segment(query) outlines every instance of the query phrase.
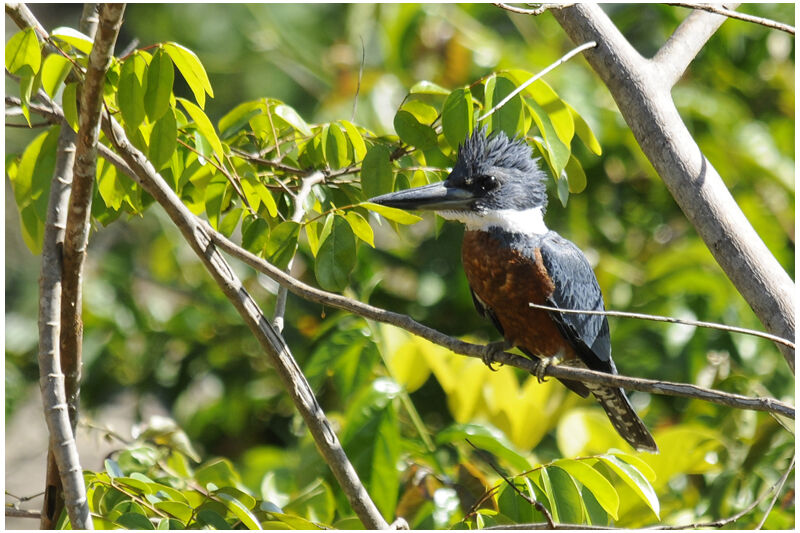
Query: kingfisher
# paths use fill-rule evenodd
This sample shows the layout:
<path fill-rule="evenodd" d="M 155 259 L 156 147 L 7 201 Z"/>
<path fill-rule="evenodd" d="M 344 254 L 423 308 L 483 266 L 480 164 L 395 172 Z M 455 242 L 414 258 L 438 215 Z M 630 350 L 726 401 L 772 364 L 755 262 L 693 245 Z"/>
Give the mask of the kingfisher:
<path fill-rule="evenodd" d="M 541 382 L 548 364 L 565 364 L 613 374 L 617 373 L 611 354 L 609 325 L 605 315 L 565 313 L 530 307 L 530 303 L 568 310 L 604 310 L 603 296 L 591 266 L 578 246 L 546 227 L 543 217 L 548 203 L 545 182 L 546 176 L 532 156 L 530 147 L 521 139 L 510 139 L 503 131 L 487 135 L 486 128 L 477 129 L 459 146 L 456 164 L 444 181 L 374 197 L 369 202 L 407 210 L 433 210 L 445 219 L 458 221 L 466 225 L 462 247 L 462 262 L 477 312 L 490 320 L 506 341 L 490 344 L 483 359 L 490 368 L 497 350 L 516 347 L 527 356 L 538 360 L 537 377 Z M 604 409 L 613 427 L 636 450 L 657 453 L 658 449 L 653 437 L 635 411 L 622 388 L 560 379 L 566 387 L 583 397 L 592 394 Z"/>

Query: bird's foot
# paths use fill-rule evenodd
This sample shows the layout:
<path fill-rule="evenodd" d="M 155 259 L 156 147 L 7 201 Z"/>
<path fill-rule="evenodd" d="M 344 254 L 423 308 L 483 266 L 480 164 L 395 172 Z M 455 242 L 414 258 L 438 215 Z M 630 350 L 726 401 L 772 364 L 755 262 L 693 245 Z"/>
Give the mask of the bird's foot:
<path fill-rule="evenodd" d="M 500 353 L 513 347 L 508 341 L 498 341 L 487 344 L 484 348 L 484 353 L 481 355 L 481 359 L 485 365 L 489 367 L 490 370 L 497 372 L 498 368 L 493 368 L 493 364 L 498 362 L 496 357 Z M 501 367 L 503 363 L 499 363 Z"/>
<path fill-rule="evenodd" d="M 544 374 L 548 366 L 553 365 L 558 365 L 563 361 L 563 357 L 560 353 L 553 356 L 547 357 L 542 357 L 537 361 L 537 365 L 535 370 L 535 374 L 539 383 L 542 383 L 546 381 Z"/>

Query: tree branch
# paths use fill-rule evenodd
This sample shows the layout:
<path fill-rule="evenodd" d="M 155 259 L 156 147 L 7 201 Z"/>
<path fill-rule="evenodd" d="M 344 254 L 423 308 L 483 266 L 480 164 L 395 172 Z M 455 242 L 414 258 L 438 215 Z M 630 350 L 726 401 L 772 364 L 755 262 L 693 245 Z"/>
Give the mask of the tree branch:
<path fill-rule="evenodd" d="M 669 3 L 668 5 L 688 8 L 696 10 L 701 10 L 731 18 L 762 25 L 770 28 L 779 30 L 794 35 L 796 31 L 794 26 L 786 24 L 769 19 L 738 12 L 728 7 L 711 4 L 693 3 Z"/>
<path fill-rule="evenodd" d="M 179 229 L 228 299 L 233 304 L 268 355 L 285 388 L 308 426 L 317 446 L 349 500 L 353 509 L 365 526 L 370 529 L 385 529 L 389 527 L 371 500 L 316 399 L 309 385 L 281 335 L 276 332 L 227 262 L 215 247 L 209 233 L 210 226 L 191 213 L 182 203 L 142 153 L 130 144 L 121 126 L 111 116 L 103 116 L 103 131 L 111 141 L 138 183 L 159 202 Z"/>
<path fill-rule="evenodd" d="M 551 9 L 552 14 L 574 42 L 579 43 L 595 40 L 599 46 L 585 52 L 584 56 L 609 89 L 637 141 L 674 198 L 736 288 L 749 304 L 768 332 L 786 339 L 794 338 L 795 325 L 794 284 L 755 231 L 731 195 L 720 176 L 703 154 L 683 122 L 670 96 L 670 88 L 659 73 L 660 64 L 642 58 L 631 46 L 600 8 L 594 4 L 581 4 L 562 9 Z M 790 369 L 794 373 L 794 350 L 778 344 Z"/>
<path fill-rule="evenodd" d="M 305 212 L 305 204 L 306 200 L 311 193 L 313 185 L 323 182 L 325 178 L 324 174 L 319 171 L 314 171 L 302 178 L 300 190 L 294 195 L 294 211 L 290 220 L 299 223 L 302 219 Z M 273 326 L 279 333 L 283 331 L 285 309 L 287 297 L 287 288 L 280 286 L 276 299 L 275 310 L 273 320 Z M 294 259 L 294 253 L 285 270 L 287 274 L 290 272 Z"/>
<path fill-rule="evenodd" d="M 674 86 L 683 74 L 688 66 L 704 46 L 708 40 L 727 19 L 720 16 L 701 11 L 693 11 L 678 27 L 653 58 L 652 62 L 656 65 L 664 83 L 670 88 Z"/>

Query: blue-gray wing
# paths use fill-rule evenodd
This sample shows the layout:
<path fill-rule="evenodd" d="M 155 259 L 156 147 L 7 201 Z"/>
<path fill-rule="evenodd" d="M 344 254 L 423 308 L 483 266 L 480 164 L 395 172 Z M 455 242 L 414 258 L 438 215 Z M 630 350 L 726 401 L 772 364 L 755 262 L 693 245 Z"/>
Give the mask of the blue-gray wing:
<path fill-rule="evenodd" d="M 548 302 L 549 306 L 563 309 L 604 310 L 603 297 L 595 275 L 587 259 L 578 247 L 554 232 L 549 232 L 541 241 L 541 256 L 548 274 L 554 282 L 555 289 Z M 601 315 L 549 312 L 552 318 L 562 334 L 571 344 L 582 361 L 591 369 L 613 373 L 617 372 L 611 357 L 610 333 L 607 318 Z"/>

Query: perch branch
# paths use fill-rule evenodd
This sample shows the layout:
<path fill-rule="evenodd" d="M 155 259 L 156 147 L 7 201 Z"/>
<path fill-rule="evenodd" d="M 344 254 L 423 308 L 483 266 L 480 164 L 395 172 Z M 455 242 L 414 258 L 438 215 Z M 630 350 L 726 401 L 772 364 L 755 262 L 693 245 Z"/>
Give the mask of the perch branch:
<path fill-rule="evenodd" d="M 200 226 L 217 247 L 271 278 L 294 294 L 309 301 L 347 311 L 365 318 L 399 327 L 459 354 L 480 359 L 485 353 L 487 347 L 457 339 L 422 324 L 405 315 L 389 311 L 337 294 L 321 290 L 297 280 L 263 259 L 242 248 L 211 228 L 206 222 L 189 213 L 192 223 Z M 795 407 L 771 398 L 756 398 L 713 390 L 688 384 L 636 378 L 610 374 L 560 365 L 549 365 L 543 374 L 554 377 L 622 387 L 631 390 L 697 399 L 735 408 L 769 412 L 795 419 Z M 499 352 L 495 361 L 533 373 L 537 371 L 537 363 L 527 358 L 506 352 Z M 99 145 L 100 154 L 112 163 L 123 173 L 139 181 L 135 172 L 115 153 L 103 145 Z M 47 117 L 61 117 L 59 108 L 32 105 L 30 110 Z M 172 195 L 159 201 L 181 203 Z M 18 104 L 19 100 L 12 97 L 6 97 L 6 101 L 12 105 Z M 180 209 L 176 204 L 169 209 Z"/>
<path fill-rule="evenodd" d="M 530 307 L 544 310 L 570 314 L 600 315 L 611 317 L 631 318 L 635 319 L 682 324 L 697 327 L 701 327 L 736 333 L 744 334 L 763 338 L 778 343 L 783 344 L 793 349 L 795 345 L 792 341 L 760 331 L 714 323 L 709 322 L 689 320 L 670 317 L 637 313 L 614 311 L 580 310 L 566 309 L 530 303 Z"/>
<path fill-rule="evenodd" d="M 658 62 L 646 60 L 639 55 L 602 10 L 596 4 L 578 4 L 564 9 L 551 9 L 551 13 L 574 42 L 581 43 L 594 40 L 599 46 L 585 52 L 584 57 L 609 89 L 619 109 L 643 151 L 720 266 L 769 332 L 785 339 L 794 339 L 795 323 L 795 285 L 771 253 L 745 216 L 718 173 L 704 155 L 683 122 L 671 98 L 669 84 L 664 81 Z M 777 344 L 790 368 L 794 372 L 794 350 L 782 344 Z M 719 24 L 725 19 L 709 14 Z"/>
<path fill-rule="evenodd" d="M 790 25 L 769 19 L 739 12 L 720 5 L 696 3 L 669 3 L 669 5 L 688 8 L 696 10 L 701 10 L 731 18 L 753 23 L 795 35 L 795 27 Z"/>

